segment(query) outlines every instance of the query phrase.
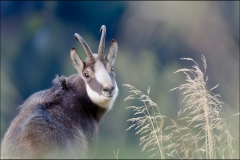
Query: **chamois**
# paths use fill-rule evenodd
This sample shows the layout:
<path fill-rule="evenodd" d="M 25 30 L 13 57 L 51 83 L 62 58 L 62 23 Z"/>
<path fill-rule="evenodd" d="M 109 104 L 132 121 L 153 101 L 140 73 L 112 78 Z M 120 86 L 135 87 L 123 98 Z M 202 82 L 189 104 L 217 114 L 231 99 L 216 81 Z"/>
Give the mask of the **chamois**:
<path fill-rule="evenodd" d="M 105 113 L 111 109 L 118 94 L 118 88 L 115 79 L 115 74 L 113 71 L 113 65 L 115 61 L 118 49 L 117 41 L 112 40 L 109 51 L 105 57 L 104 54 L 106 31 L 106 27 L 102 24 L 100 31 L 101 37 L 97 54 L 93 54 L 90 48 L 81 36 L 77 33 L 73 34 L 83 47 L 87 55 L 85 62 L 80 58 L 75 47 L 70 50 L 70 55 L 73 65 L 78 72 L 69 77 L 61 76 L 57 76 L 53 81 L 53 86 L 49 89 L 37 92 L 31 95 L 23 104 L 19 106 L 20 112 L 11 123 L 3 139 L 1 147 L 1 156 L 13 158 L 26 158 L 30 159 L 37 158 L 87 158 L 91 154 L 97 140 L 99 123 Z"/>

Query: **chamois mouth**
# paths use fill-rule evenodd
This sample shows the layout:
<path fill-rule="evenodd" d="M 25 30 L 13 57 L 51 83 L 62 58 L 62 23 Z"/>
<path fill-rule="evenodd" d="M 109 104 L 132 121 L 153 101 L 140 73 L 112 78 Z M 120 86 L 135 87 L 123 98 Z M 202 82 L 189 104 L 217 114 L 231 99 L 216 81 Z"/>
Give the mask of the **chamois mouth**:
<path fill-rule="evenodd" d="M 110 95 L 105 95 L 103 96 L 107 99 L 110 99 L 114 96 L 112 95 L 108 94 Z"/>
<path fill-rule="evenodd" d="M 103 88 L 102 94 L 106 99 L 110 99 L 116 94 L 115 89 L 115 87 L 113 86 L 110 88 Z"/>
<path fill-rule="evenodd" d="M 114 90 L 113 92 L 103 92 L 103 94 L 104 98 L 109 99 L 113 98 L 114 94 L 115 94 Z"/>
<path fill-rule="evenodd" d="M 109 98 L 109 99 L 113 97 L 113 95 L 110 95 L 106 97 Z"/>

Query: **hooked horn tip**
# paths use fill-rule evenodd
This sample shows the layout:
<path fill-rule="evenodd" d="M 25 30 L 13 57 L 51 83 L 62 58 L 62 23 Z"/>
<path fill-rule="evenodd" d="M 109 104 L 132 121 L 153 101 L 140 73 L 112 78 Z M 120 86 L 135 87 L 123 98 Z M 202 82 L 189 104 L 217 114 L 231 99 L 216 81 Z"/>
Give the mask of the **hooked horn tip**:
<path fill-rule="evenodd" d="M 114 39 L 113 38 L 111 42 L 113 43 L 117 43 L 118 42 Z"/>
<path fill-rule="evenodd" d="M 78 33 L 74 33 L 75 38 L 77 35 L 78 37 Z"/>
<path fill-rule="evenodd" d="M 106 26 L 104 25 L 102 25 L 100 29 L 100 32 L 98 33 L 101 33 L 103 29 L 106 29 Z"/>
<path fill-rule="evenodd" d="M 77 33 L 74 33 L 74 35 L 77 40 L 78 41 L 79 41 L 78 37 L 81 36 Z"/>
<path fill-rule="evenodd" d="M 74 45 L 71 50 L 72 52 L 72 50 L 76 50 L 76 47 Z"/>

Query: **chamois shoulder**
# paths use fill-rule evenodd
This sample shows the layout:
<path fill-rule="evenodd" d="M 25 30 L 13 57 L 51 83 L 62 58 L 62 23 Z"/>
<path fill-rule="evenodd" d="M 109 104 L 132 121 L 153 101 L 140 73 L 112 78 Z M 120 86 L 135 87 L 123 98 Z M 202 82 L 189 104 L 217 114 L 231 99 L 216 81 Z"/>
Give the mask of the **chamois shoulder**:
<path fill-rule="evenodd" d="M 60 76 L 56 76 L 54 80 L 53 81 L 53 86 L 50 88 L 45 90 L 39 91 L 33 94 L 26 99 L 23 104 L 19 106 L 21 110 L 24 109 L 31 108 L 35 108 L 35 107 L 46 103 L 50 103 L 51 101 L 55 100 L 57 96 L 58 96 L 63 92 L 68 89 L 66 82 L 66 77 L 64 76 L 58 77 Z"/>

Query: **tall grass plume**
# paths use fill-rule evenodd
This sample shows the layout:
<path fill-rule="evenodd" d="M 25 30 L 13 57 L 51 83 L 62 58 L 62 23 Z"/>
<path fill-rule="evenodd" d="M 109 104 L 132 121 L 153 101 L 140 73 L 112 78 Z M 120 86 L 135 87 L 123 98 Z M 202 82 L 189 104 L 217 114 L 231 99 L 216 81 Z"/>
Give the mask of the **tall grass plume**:
<path fill-rule="evenodd" d="M 123 84 L 127 86 L 132 94 L 125 98 L 125 100 L 137 99 L 141 101 L 143 105 L 141 106 L 130 106 L 126 109 L 132 109 L 136 117 L 128 120 L 132 123 L 127 130 L 134 128 L 136 130 L 136 134 L 140 134 L 140 144 L 142 147 L 142 151 L 146 150 L 153 153 L 149 157 L 157 156 L 159 158 L 167 158 L 167 157 L 180 159 L 201 158 L 211 159 L 222 158 L 232 158 L 235 151 L 233 146 L 234 138 L 230 132 L 230 126 L 227 122 L 227 119 L 224 113 L 223 104 L 219 99 L 220 95 L 212 92 L 218 85 L 208 90 L 206 85 L 208 78 L 205 74 L 207 67 L 206 58 L 202 56 L 204 70 L 202 71 L 198 64 L 192 58 L 180 58 L 183 60 L 191 61 L 195 64 L 191 69 L 186 68 L 180 69 L 173 73 L 183 72 L 186 76 L 186 82 L 178 87 L 172 89 L 169 91 L 178 90 L 183 90 L 184 100 L 181 102 L 185 104 L 178 113 L 175 121 L 168 117 L 161 114 L 159 106 L 153 102 L 149 95 L 150 93 L 150 87 L 147 91 L 147 94 L 145 94 L 129 84 Z M 239 116 L 239 113 L 237 113 L 231 116 Z M 171 123 L 163 123 L 167 121 Z"/>

